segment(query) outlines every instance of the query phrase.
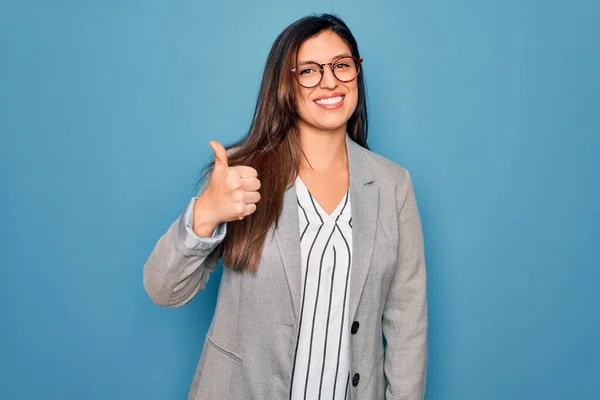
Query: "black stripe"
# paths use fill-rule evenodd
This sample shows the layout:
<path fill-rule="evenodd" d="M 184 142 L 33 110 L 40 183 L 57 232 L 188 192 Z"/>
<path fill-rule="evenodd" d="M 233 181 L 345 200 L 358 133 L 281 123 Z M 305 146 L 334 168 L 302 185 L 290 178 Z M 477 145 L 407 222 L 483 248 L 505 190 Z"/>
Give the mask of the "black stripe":
<path fill-rule="evenodd" d="M 349 389 L 350 373 L 348 373 L 347 381 L 346 385 L 345 394 L 344 400 L 346 400 L 348 396 Z"/>
<path fill-rule="evenodd" d="M 326 358 L 327 344 L 329 323 L 330 319 L 330 315 L 332 300 L 332 296 L 334 284 L 335 267 L 337 263 L 336 258 L 335 246 L 334 249 L 334 265 L 332 275 L 332 279 L 330 295 L 330 299 L 327 322 L 325 340 L 325 345 L 322 369 L 320 389 L 319 394 L 319 399 L 321 396 L 321 387 L 323 379 Z M 348 203 L 349 197 L 349 191 L 347 191 L 344 199 L 344 203 L 340 212 L 336 218 L 335 221 L 336 224 L 334 230 L 337 228 L 345 242 L 348 250 L 349 248 L 347 241 L 337 223 L 339 219 L 343 213 Z M 337 381 L 337 376 L 339 368 L 339 361 L 340 351 L 338 348 L 338 359 L 336 369 L 336 375 L 334 383 L 333 398 L 335 400 Z M 342 330 L 343 328 L 343 320 L 345 312 L 345 302 L 346 294 L 345 292 L 344 301 L 344 305 L 342 308 Z M 348 280 L 348 274 L 346 280 L 346 286 L 345 291 L 347 290 Z"/>
<path fill-rule="evenodd" d="M 298 197 L 297 198 L 298 206 L 301 208 L 304 214 L 304 216 L 306 220 L 306 225 L 300 237 L 300 241 L 302 241 L 304 235 L 308 228 L 308 227 L 310 224 L 307 214 L 304 208 L 301 204 Z"/>
<path fill-rule="evenodd" d="M 321 224 L 323 224 L 323 220 L 317 208 L 313 197 L 311 193 L 307 190 L 311 201 L 315 211 L 317 214 L 321 222 Z"/>
<path fill-rule="evenodd" d="M 341 346 L 343 337 L 343 331 L 345 315 L 345 307 L 347 295 L 348 287 L 348 282 L 350 274 L 351 260 L 351 254 L 349 245 L 340 228 L 335 224 L 342 237 L 346 245 L 348 253 L 348 263 L 347 272 L 342 310 L 344 310 L 342 313 L 342 319 L 340 331 L 340 339 L 339 341 L 338 352 L 334 387 L 334 393 L 335 391 L 335 387 L 337 383 L 337 379 L 339 371 L 339 366 L 341 350 Z"/>
<path fill-rule="evenodd" d="M 323 225 L 321 225 L 318 230 L 311 246 L 308 253 L 306 267 L 303 292 L 302 301 L 298 331 L 294 358 L 293 367 L 291 378 L 290 389 L 290 400 L 292 396 L 293 383 L 294 379 L 294 374 L 296 366 L 297 352 L 298 354 L 299 339 L 302 325 L 304 305 L 305 301 L 306 288 L 306 284 L 309 268 L 308 269 L 309 262 L 313 248 L 316 242 Z"/>
<path fill-rule="evenodd" d="M 352 217 L 351 217 L 348 223 L 351 228 L 352 228 Z"/>
<path fill-rule="evenodd" d="M 331 286 L 330 291 L 328 312 L 326 326 L 325 337 L 325 341 L 323 355 L 323 359 L 319 389 L 319 394 L 318 398 L 321 399 L 322 386 L 323 382 L 327 351 L 327 346 L 329 326 L 331 310 L 333 293 L 334 283 L 336 264 L 336 250 L 334 245 L 333 247 L 333 268 L 331 278 Z M 334 399 L 335 397 L 335 391 L 334 393 Z"/>
<path fill-rule="evenodd" d="M 323 263 L 324 257 L 327 250 L 328 245 L 335 231 L 335 226 L 326 242 L 321 256 L 317 286 L 316 294 L 315 303 L 313 314 L 313 318 L 311 330 L 311 335 L 309 345 L 309 354 L 305 385 L 304 394 L 304 398 L 306 399 L 309 376 L 311 365 L 312 350 L 316 317 L 316 313 L 318 305 L 321 279 Z M 306 286 L 306 280 L 305 282 L 305 288 Z M 308 261 L 307 264 L 308 267 Z"/>
<path fill-rule="evenodd" d="M 349 197 L 347 192 L 344 199 L 344 204 L 339 214 L 336 218 L 335 222 L 337 223 L 337 222 L 345 209 L 345 208 L 348 203 L 348 201 Z"/>

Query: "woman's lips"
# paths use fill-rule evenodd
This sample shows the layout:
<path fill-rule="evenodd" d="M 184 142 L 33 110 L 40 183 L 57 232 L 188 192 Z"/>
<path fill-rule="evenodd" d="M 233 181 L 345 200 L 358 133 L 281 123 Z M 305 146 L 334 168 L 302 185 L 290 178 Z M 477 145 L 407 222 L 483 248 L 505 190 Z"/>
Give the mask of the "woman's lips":
<path fill-rule="evenodd" d="M 341 107 L 343 105 L 344 95 L 337 95 L 339 96 L 335 96 L 323 98 L 315 100 L 314 101 L 318 106 L 324 109 L 333 109 Z"/>

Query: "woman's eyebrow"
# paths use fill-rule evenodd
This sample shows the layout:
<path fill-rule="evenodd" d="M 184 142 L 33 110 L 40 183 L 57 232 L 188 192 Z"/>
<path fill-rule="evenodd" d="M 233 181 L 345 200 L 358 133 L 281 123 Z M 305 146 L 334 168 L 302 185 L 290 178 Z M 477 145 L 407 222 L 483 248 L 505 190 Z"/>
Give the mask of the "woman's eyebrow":
<path fill-rule="evenodd" d="M 342 57 L 350 57 L 351 55 L 347 53 L 341 53 L 343 54 L 339 54 L 331 58 L 331 61 L 335 60 Z M 317 61 L 311 60 L 306 60 L 302 61 L 299 61 L 298 65 L 300 65 L 308 63 L 318 63 Z"/>

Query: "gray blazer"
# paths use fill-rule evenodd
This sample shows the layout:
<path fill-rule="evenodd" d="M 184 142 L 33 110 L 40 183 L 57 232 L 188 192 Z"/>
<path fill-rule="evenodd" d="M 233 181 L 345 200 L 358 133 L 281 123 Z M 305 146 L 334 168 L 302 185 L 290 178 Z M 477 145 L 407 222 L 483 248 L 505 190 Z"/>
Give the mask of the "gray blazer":
<path fill-rule="evenodd" d="M 352 398 L 360 400 L 423 400 L 426 380 L 427 330 L 426 277 L 421 224 L 409 174 L 406 170 L 386 159 L 361 147 L 348 138 L 347 143 L 350 172 L 350 191 L 353 217 L 353 254 L 350 293 L 350 323 L 358 321 L 359 330 L 351 336 L 351 372 L 353 379 Z M 283 209 L 278 228 L 269 231 L 256 273 L 237 273 L 227 268 L 223 270 L 216 309 L 189 393 L 188 400 L 270 400 L 289 399 L 291 377 L 301 300 L 299 221 L 295 189 L 292 185 L 285 193 Z M 225 234 L 223 225 L 212 238 L 200 239 L 190 233 L 191 203 L 187 210 L 159 240 L 144 267 L 143 282 L 147 293 L 154 302 L 162 306 L 175 307 L 184 305 L 203 289 L 221 254 L 215 250 Z"/>

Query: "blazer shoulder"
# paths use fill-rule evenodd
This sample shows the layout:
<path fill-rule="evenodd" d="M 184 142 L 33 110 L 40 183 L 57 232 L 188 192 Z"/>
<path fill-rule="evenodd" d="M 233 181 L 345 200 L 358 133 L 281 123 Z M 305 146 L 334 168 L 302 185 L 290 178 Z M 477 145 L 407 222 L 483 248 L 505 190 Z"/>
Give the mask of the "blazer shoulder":
<path fill-rule="evenodd" d="M 381 183 L 386 184 L 394 184 L 400 186 L 404 186 L 410 184 L 410 173 L 405 167 L 379 154 L 367 149 L 363 149 L 365 156 L 369 161 L 377 180 Z"/>
<path fill-rule="evenodd" d="M 407 199 L 412 197 L 414 193 L 411 177 L 409 172 L 405 167 L 394 162 L 385 157 L 370 150 L 364 149 L 363 153 L 369 164 L 371 169 L 371 173 L 375 181 L 379 188 L 389 193 L 393 193 L 398 210 L 403 209 Z"/>

